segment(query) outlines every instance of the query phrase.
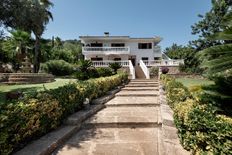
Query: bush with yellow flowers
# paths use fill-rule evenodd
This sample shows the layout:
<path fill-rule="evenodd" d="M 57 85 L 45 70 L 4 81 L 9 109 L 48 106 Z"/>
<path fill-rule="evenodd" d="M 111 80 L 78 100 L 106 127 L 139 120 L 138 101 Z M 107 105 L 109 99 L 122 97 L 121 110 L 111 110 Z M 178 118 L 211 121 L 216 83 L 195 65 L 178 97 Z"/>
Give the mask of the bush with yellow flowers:
<path fill-rule="evenodd" d="M 217 108 L 213 104 L 204 102 L 206 100 L 202 100 L 200 95 L 203 90 L 199 87 L 193 87 L 189 90 L 180 83 L 175 81 L 175 79 L 165 75 L 161 76 L 161 82 L 165 85 L 165 89 L 168 103 L 174 112 L 174 119 L 176 126 L 178 130 L 178 134 L 181 142 L 185 149 L 190 150 L 192 154 L 232 154 L 232 121 L 231 117 L 219 114 Z"/>
<path fill-rule="evenodd" d="M 53 90 L 48 90 L 43 92 L 39 92 L 31 96 L 26 97 L 17 101 L 0 105 L 0 154 L 10 154 L 26 145 L 30 141 L 37 138 L 58 127 L 67 116 L 79 110 L 83 107 L 83 103 L 86 98 L 93 99 L 99 97 L 103 95 L 108 91 L 125 82 L 128 80 L 127 75 L 123 73 L 108 77 L 95 79 L 79 82 L 70 83 L 66 85 Z"/>

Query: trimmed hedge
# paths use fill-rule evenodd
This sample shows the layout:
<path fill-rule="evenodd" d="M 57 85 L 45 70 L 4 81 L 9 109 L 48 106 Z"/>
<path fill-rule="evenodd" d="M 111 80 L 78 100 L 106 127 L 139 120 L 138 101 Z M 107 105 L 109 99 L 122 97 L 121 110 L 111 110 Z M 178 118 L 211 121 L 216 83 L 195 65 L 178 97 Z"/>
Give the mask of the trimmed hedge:
<path fill-rule="evenodd" d="M 74 66 L 71 64 L 63 60 L 51 60 L 41 65 L 41 70 L 46 72 L 49 73 L 50 73 L 56 76 L 60 76 L 71 75 L 73 72 L 74 74 Z"/>
<path fill-rule="evenodd" d="M 40 92 L 32 96 L 14 102 L 1 105 L 0 110 L 0 154 L 9 154 L 23 147 L 27 143 L 33 139 L 37 138 L 54 129 L 58 127 L 67 116 L 79 110 L 83 107 L 83 103 L 86 98 L 93 99 L 103 95 L 108 91 L 123 83 L 127 81 L 128 79 L 126 74 L 118 74 L 113 76 L 104 78 L 100 78 L 81 82 L 71 83 L 53 90 L 48 90 L 44 92 Z"/>
<path fill-rule="evenodd" d="M 176 82 L 172 77 L 162 75 L 161 78 L 166 90 L 168 103 L 174 112 L 174 117 L 175 123 L 178 129 L 178 132 L 181 142 L 185 149 L 190 150 L 194 154 L 232 154 L 232 118 L 222 115 L 217 114 L 217 110 L 211 103 L 206 103 L 202 100 L 200 96 L 202 89 L 198 88 L 192 88 L 193 93 L 191 92 L 179 82 Z"/>

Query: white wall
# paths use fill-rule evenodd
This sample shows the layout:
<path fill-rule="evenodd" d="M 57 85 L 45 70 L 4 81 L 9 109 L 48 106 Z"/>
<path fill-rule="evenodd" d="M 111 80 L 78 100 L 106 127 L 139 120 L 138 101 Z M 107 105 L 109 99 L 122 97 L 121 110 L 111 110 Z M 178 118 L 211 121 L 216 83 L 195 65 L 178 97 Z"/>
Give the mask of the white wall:
<path fill-rule="evenodd" d="M 136 63 L 137 65 L 142 58 L 143 57 L 148 57 L 149 60 L 154 60 L 154 57 L 162 57 L 161 51 L 154 51 L 153 46 L 154 48 L 154 42 L 153 44 L 152 40 L 140 39 L 142 40 L 130 39 L 132 40 L 124 41 L 126 40 L 118 41 L 119 40 L 115 41 L 97 41 L 99 43 L 103 43 L 103 47 L 110 47 L 111 45 L 111 43 L 125 43 L 125 47 L 126 46 L 130 47 L 130 55 L 135 55 L 136 57 Z M 138 49 L 138 43 L 152 43 L 152 49 Z M 118 56 L 102 56 L 98 55 L 98 57 L 103 57 L 103 60 L 113 60 L 113 59 Z M 119 58 L 120 56 L 122 60 L 128 60 L 129 56 L 127 55 L 120 55 Z M 96 41 L 88 41 L 86 42 L 82 40 L 83 43 L 86 44 L 95 43 Z M 87 55 L 86 58 L 89 59 L 92 57 L 96 57 L 96 55 Z"/>

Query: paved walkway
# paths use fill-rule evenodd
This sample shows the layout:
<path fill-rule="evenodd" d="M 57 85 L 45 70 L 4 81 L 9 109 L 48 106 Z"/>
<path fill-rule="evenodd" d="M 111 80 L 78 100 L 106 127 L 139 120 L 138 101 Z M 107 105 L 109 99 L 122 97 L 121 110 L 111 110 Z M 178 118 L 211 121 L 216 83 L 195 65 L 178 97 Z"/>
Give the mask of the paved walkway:
<path fill-rule="evenodd" d="M 166 154 L 162 140 L 162 127 L 160 115 L 160 107 L 158 99 L 158 82 L 149 80 L 133 80 L 124 88 L 118 93 L 117 93 L 115 98 L 106 103 L 106 108 L 100 111 L 85 122 L 84 127 L 77 133 L 70 138 L 63 146 L 56 150 L 53 154 L 64 155 L 135 155 L 147 155 Z M 173 149 L 169 148 L 170 154 L 183 154 Z"/>

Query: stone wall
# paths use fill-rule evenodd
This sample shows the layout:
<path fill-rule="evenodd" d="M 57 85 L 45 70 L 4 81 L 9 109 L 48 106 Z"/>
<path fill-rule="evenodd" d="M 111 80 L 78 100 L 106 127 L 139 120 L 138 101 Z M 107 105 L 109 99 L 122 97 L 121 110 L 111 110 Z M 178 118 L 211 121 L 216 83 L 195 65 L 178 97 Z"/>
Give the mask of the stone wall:
<path fill-rule="evenodd" d="M 0 83 L 9 84 L 22 84 L 39 83 L 43 83 L 50 82 L 54 81 L 54 76 L 50 74 L 38 73 L 40 74 L 36 73 L 0 73 Z"/>

